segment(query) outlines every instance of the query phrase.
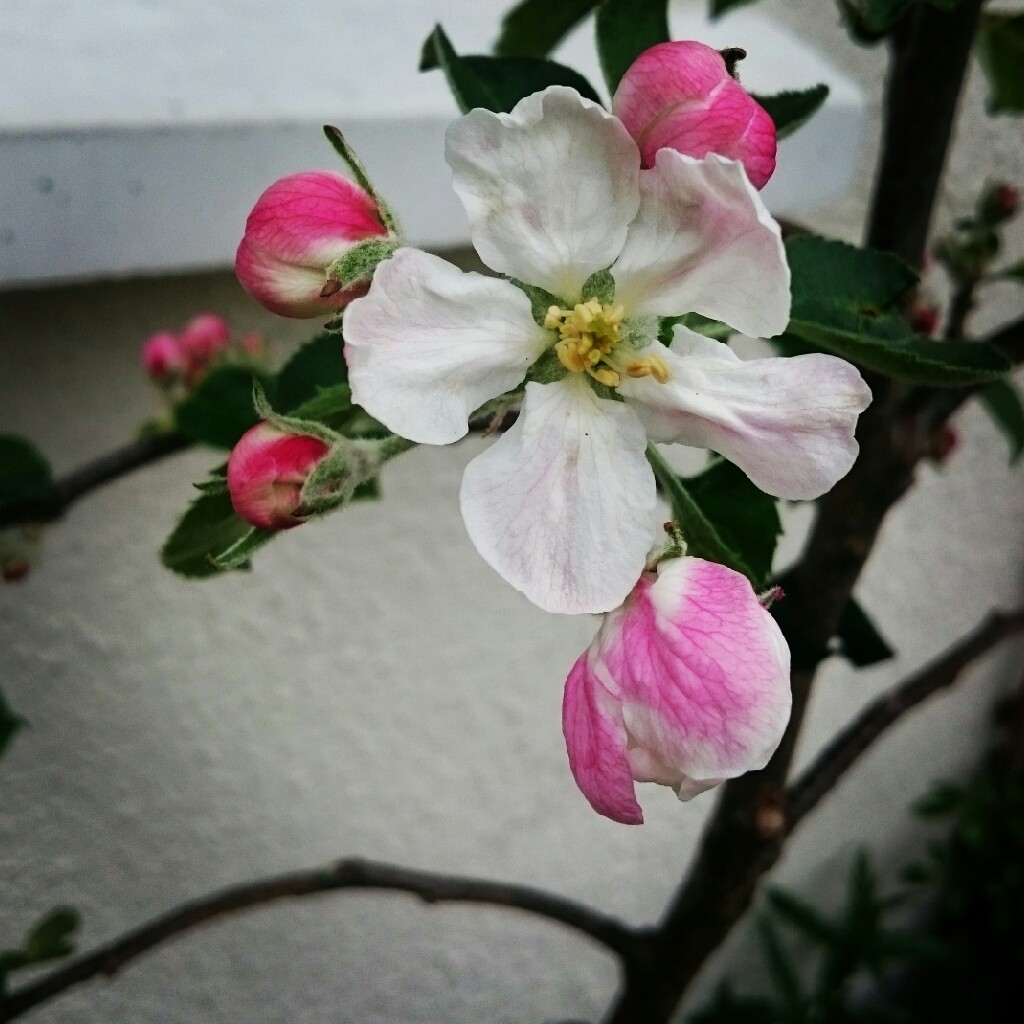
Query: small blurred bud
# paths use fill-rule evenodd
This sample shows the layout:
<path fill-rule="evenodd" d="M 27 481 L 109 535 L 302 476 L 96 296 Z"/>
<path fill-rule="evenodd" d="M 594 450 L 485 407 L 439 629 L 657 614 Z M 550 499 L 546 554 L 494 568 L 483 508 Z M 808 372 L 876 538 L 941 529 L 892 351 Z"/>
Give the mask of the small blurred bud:
<path fill-rule="evenodd" d="M 246 335 L 239 342 L 239 346 L 242 351 L 248 355 L 257 357 L 262 356 L 265 352 L 266 344 L 263 338 L 258 334 L 254 332 Z"/>
<path fill-rule="evenodd" d="M 982 196 L 978 208 L 978 219 L 984 225 L 990 227 L 999 225 L 1012 218 L 1019 208 L 1020 200 L 1019 190 L 1015 186 L 1005 183 L 999 183 L 988 188 Z"/>
<path fill-rule="evenodd" d="M 940 324 L 939 310 L 932 304 L 925 302 L 918 302 L 914 307 L 911 314 L 910 325 L 914 332 L 928 336 L 934 336 L 938 329 Z"/>
<path fill-rule="evenodd" d="M 928 457 L 938 465 L 944 465 L 960 446 L 961 441 L 959 433 L 954 427 L 945 423 L 936 433 L 933 438 Z"/>
<path fill-rule="evenodd" d="M 28 575 L 30 568 L 30 562 L 26 559 L 6 561 L 0 567 L 0 575 L 5 583 L 10 583 L 17 582 L 22 580 Z"/>
<path fill-rule="evenodd" d="M 261 195 L 247 220 L 244 236 L 236 253 L 235 272 L 244 289 L 269 310 L 285 317 L 304 318 L 323 316 L 343 308 L 350 300 L 366 292 L 367 282 L 356 288 L 336 288 L 329 282 L 328 269 L 357 244 L 367 239 L 388 237 L 377 204 L 369 194 L 353 182 L 331 171 L 297 173 L 275 182 Z"/>
<path fill-rule="evenodd" d="M 186 357 L 177 337 L 170 332 L 162 331 L 151 336 L 142 346 L 141 355 L 142 364 L 148 376 L 157 383 L 163 384 L 183 374 L 186 366 Z"/>
<path fill-rule="evenodd" d="M 181 337 L 181 345 L 187 361 L 190 373 L 194 376 L 204 371 L 215 357 L 230 345 L 230 327 L 222 317 L 212 313 L 204 313 L 191 320 L 186 326 Z"/>
<path fill-rule="evenodd" d="M 324 441 L 313 436 L 289 434 L 267 423 L 261 423 L 247 431 L 236 444 L 228 460 L 227 483 L 233 506 L 239 517 L 254 526 L 269 530 L 287 529 L 301 524 L 305 519 L 295 514 L 300 505 L 303 486 L 312 470 L 330 452 L 330 446 Z"/>

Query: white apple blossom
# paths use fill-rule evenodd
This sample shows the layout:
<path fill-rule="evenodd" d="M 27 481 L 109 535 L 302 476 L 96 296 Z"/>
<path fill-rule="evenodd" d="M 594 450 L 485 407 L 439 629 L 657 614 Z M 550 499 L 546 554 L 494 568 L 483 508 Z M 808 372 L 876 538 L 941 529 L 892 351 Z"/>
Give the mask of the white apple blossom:
<path fill-rule="evenodd" d="M 354 400 L 398 435 L 420 443 L 449 444 L 464 436 L 474 410 L 527 382 L 517 423 L 466 469 L 461 492 L 462 513 L 476 549 L 509 582 L 545 610 L 573 613 L 606 611 L 620 605 L 638 579 L 655 535 L 656 485 L 644 453 L 648 440 L 708 447 L 735 462 L 764 490 L 784 498 L 807 499 L 821 495 L 849 470 L 857 451 L 853 428 L 871 396 L 854 366 L 822 354 L 742 361 L 726 346 L 677 325 L 669 348 L 657 343 L 657 317 L 696 312 L 752 336 L 774 337 L 786 328 L 790 307 L 789 272 L 779 230 L 739 163 L 713 155 L 700 160 L 662 149 L 653 167 L 641 171 L 640 151 L 620 121 L 570 88 L 553 87 L 523 99 L 509 115 L 475 109 L 449 127 L 446 152 L 480 258 L 511 281 L 463 272 L 436 256 L 404 247 L 378 267 L 368 294 L 352 302 L 345 315 L 346 354 Z M 523 286 L 551 294 L 538 315 Z"/>

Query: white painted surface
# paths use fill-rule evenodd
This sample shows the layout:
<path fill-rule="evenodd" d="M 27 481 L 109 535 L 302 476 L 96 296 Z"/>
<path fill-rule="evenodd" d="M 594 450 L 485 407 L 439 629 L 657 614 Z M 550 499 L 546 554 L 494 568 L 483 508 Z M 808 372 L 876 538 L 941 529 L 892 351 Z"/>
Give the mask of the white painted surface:
<path fill-rule="evenodd" d="M 572 786 L 559 733 L 560 680 L 593 631 L 593 621 L 545 616 L 504 586 L 471 550 L 456 510 L 461 467 L 482 446 L 479 440 L 403 456 L 385 476 L 386 500 L 293 532 L 261 554 L 254 574 L 190 586 L 163 573 L 154 553 L 212 455 L 194 454 L 154 467 L 85 501 L 46 536 L 45 561 L 22 586 L 0 588 L 0 644 L 4 691 L 32 724 L 0 765 L 0 948 L 15 942 L 33 918 L 58 901 L 83 910 L 86 947 L 215 885 L 353 854 L 549 886 L 637 922 L 654 920 L 689 856 L 712 796 L 682 806 L 663 790 L 643 788 L 648 825 L 632 830 L 595 817 Z M 38 1024 L 502 1024 L 597 1016 L 616 985 L 612 961 L 557 928 L 478 909 L 425 908 L 401 897 L 340 895 L 302 906 L 275 908 L 201 932 L 36 1014 Z M 922 467 L 919 490 L 888 522 L 860 592 L 900 652 L 899 661 L 858 675 L 832 662 L 818 685 L 800 758 L 803 763 L 864 702 L 974 624 L 991 605 L 1015 602 L 1024 594 L 1021 471 L 1007 469 L 1004 443 L 976 408 L 962 416 L 963 448 L 944 471 Z M 137 345 L 146 334 L 206 308 L 222 310 L 241 329 L 265 329 L 282 348 L 308 330 L 261 314 L 224 275 L 6 295 L 0 302 L 0 429 L 27 433 L 65 469 L 122 440 L 156 405 L 136 372 Z M 890 735 L 800 832 L 775 878 L 827 899 L 834 897 L 848 853 L 867 842 L 893 870 L 920 834 L 905 808 L 930 780 L 963 770 L 985 738 L 990 696 L 1019 675 L 1019 652 L 1008 647 Z M 943 221 L 967 209 L 983 176 L 1019 177 L 1024 150 L 1018 137 L 984 118 L 977 79 L 968 91 Z M 763 0 L 760 10 L 794 20 L 858 74 L 877 109 L 881 54 L 852 48 L 820 9 L 800 15 L 779 0 Z M 815 218 L 820 229 L 854 237 L 867 196 L 864 160 L 854 196 Z M 1021 313 L 1021 292 L 1005 284 L 993 289 L 978 320 L 983 327 Z M 745 977 L 755 960 L 741 933 L 713 967 Z M 784 557 L 797 549 L 802 518 L 796 514 Z"/>
<path fill-rule="evenodd" d="M 319 129 L 324 122 L 340 124 L 400 216 L 411 243 L 433 247 L 465 244 L 469 234 L 443 158 L 443 133 L 456 108 L 440 74 L 416 72 L 418 50 L 435 22 L 443 21 L 461 52 L 486 51 L 493 39 L 505 0 L 295 0 L 283 5 L 256 5 L 248 1 L 67 0 L 49 5 L 43 18 L 37 0 L 9 0 L 0 7 L 0 38 L 5 40 L 0 90 L 0 285 L 229 266 L 252 202 L 271 181 L 293 171 L 338 164 Z M 754 11 L 709 27 L 700 4 L 685 0 L 673 9 L 676 38 L 701 38 L 719 46 L 741 42 L 751 51 L 741 70 L 747 87 L 765 94 L 827 81 L 833 91 L 823 110 L 805 129 L 783 143 L 779 172 L 764 194 L 776 213 L 810 210 L 841 197 L 848 188 L 863 138 L 864 99 L 852 79 Z M 600 84 L 589 24 L 574 34 L 558 55 Z"/>

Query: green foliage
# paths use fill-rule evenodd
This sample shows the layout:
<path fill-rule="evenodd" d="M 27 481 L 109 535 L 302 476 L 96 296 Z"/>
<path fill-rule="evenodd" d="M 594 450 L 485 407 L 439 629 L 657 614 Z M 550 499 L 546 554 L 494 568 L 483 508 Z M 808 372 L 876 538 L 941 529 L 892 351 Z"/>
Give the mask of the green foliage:
<path fill-rule="evenodd" d="M 321 391 L 347 382 L 347 370 L 343 354 L 343 340 L 340 334 L 325 331 L 304 344 L 287 360 L 278 373 L 276 385 L 277 405 L 284 414 L 291 414 L 301 405 L 313 398 Z"/>
<path fill-rule="evenodd" d="M 775 500 L 759 491 L 742 472 L 723 460 L 717 460 L 699 475 L 691 478 L 680 477 L 663 458 L 654 445 L 648 445 L 648 458 L 671 506 L 673 517 L 687 545 L 687 554 L 723 564 L 745 575 L 755 587 L 761 586 L 769 572 L 776 542 L 781 529 Z"/>
<path fill-rule="evenodd" d="M 673 330 L 676 325 L 681 325 L 697 333 L 721 342 L 727 341 L 735 332 L 727 325 L 695 313 L 689 313 L 679 316 L 661 318 L 659 324 L 658 339 L 662 344 L 670 345 L 673 339 Z"/>
<path fill-rule="evenodd" d="M 1024 451 L 1024 403 L 1018 390 L 1009 380 L 1001 380 L 988 385 L 978 392 L 978 397 L 983 407 L 1006 437 L 1011 449 L 1010 463 L 1014 465 Z"/>
<path fill-rule="evenodd" d="M 0 508 L 22 502 L 45 498 L 50 492 L 53 485 L 52 471 L 48 461 L 30 441 L 17 435 L 2 434 L 0 438 Z"/>
<path fill-rule="evenodd" d="M 1014 280 L 1024 284 L 1024 258 L 998 272 L 995 276 L 998 278 Z"/>
<path fill-rule="evenodd" d="M 17 732 L 26 725 L 26 721 L 10 707 L 2 690 L 0 690 L 0 758 L 4 755 Z"/>
<path fill-rule="evenodd" d="M 254 369 L 235 366 L 222 366 L 211 371 L 199 384 L 193 392 L 175 408 L 176 428 L 195 441 L 228 451 L 246 431 L 259 421 L 252 400 L 254 380 L 259 381 L 269 394 L 273 394 L 273 380 Z"/>
<path fill-rule="evenodd" d="M 578 72 L 556 62 L 535 57 L 511 57 L 479 55 L 459 56 L 441 27 L 437 26 L 425 42 L 419 70 L 442 69 L 462 113 L 480 107 L 496 112 L 509 112 L 524 97 L 553 85 L 562 85 L 574 88 L 582 95 L 600 102 L 592 86 Z"/>
<path fill-rule="evenodd" d="M 191 503 L 162 548 L 160 557 L 164 566 L 181 576 L 192 579 L 200 579 L 212 577 L 221 571 L 215 561 L 249 538 L 253 528 L 238 517 L 234 511 L 229 494 L 224 491 L 220 493 L 203 493 Z"/>
<path fill-rule="evenodd" d="M 226 570 L 246 568 L 250 565 L 251 557 L 255 552 L 268 543 L 275 535 L 275 531 L 266 530 L 257 528 L 250 528 L 249 532 L 229 547 L 218 554 L 211 555 L 211 560 L 216 570 Z"/>
<path fill-rule="evenodd" d="M 976 40 L 976 51 L 987 78 L 989 86 L 988 110 L 994 114 L 1024 114 L 1024 13 L 1011 13 L 992 12 L 983 14 Z"/>
<path fill-rule="evenodd" d="M 790 239 L 786 247 L 792 273 L 793 309 L 787 334 L 806 344 L 835 354 L 871 370 L 920 384 L 936 386 L 957 386 L 992 381 L 1002 376 L 1010 365 L 990 344 L 927 340 L 914 333 L 895 308 L 896 301 L 918 280 L 912 270 L 896 257 L 886 253 L 857 248 L 838 241 L 807 235 Z"/>
<path fill-rule="evenodd" d="M 908 11 L 914 0 L 840 0 L 840 7 L 848 29 L 853 37 L 859 42 L 873 43 L 883 38 L 889 33 Z"/>
<path fill-rule="evenodd" d="M 715 458 L 699 475 L 686 479 L 686 487 L 706 519 L 714 526 L 720 538 L 748 569 L 748 573 L 755 587 L 761 587 L 770 576 L 775 549 L 782 529 L 777 500 L 761 491 L 739 468 L 722 458 Z"/>
<path fill-rule="evenodd" d="M 543 57 L 550 53 L 575 26 L 600 4 L 602 0 L 524 0 L 507 13 L 502 20 L 501 31 L 494 48 L 496 54 L 500 56 L 520 56 Z"/>
<path fill-rule="evenodd" d="M 839 647 L 837 653 L 858 668 L 868 667 L 893 657 L 894 652 L 872 620 L 857 601 L 851 598 L 844 608 L 840 616 L 837 628 L 837 636 Z"/>
<path fill-rule="evenodd" d="M 793 134 L 816 114 L 829 96 L 829 87 L 824 84 L 819 84 L 804 90 L 788 91 L 771 95 L 754 95 L 754 99 L 769 113 L 776 127 L 777 137 L 781 140 Z"/>
<path fill-rule="evenodd" d="M 596 42 L 601 66 L 609 91 L 614 93 L 623 74 L 640 54 L 651 47 L 670 39 L 667 10 L 669 0 L 603 0 L 596 17 Z"/>
<path fill-rule="evenodd" d="M 0 952 L 0 998 L 6 993 L 7 975 L 14 971 L 70 955 L 74 950 L 74 935 L 80 926 L 80 915 L 73 907 L 61 906 L 50 911 L 34 925 L 20 948 Z"/>

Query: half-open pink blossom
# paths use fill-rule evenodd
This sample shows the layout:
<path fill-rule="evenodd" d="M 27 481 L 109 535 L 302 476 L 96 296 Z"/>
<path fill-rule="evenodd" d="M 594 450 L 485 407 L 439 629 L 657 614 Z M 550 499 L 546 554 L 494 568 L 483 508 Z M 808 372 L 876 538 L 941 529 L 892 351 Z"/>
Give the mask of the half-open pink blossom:
<path fill-rule="evenodd" d="M 663 562 L 656 573 L 645 573 L 623 605 L 606 616 L 595 639 L 573 667 L 567 680 L 563 706 L 563 727 L 572 775 L 596 811 L 622 823 L 641 824 L 644 818 L 635 794 L 635 782 L 653 782 L 672 787 L 684 801 L 730 778 L 764 766 L 779 743 L 790 715 L 789 649 L 775 621 L 762 606 L 745 577 L 721 565 L 691 556 Z"/>
<path fill-rule="evenodd" d="M 330 450 L 329 444 L 313 436 L 288 434 L 267 423 L 261 423 L 247 431 L 236 444 L 228 460 L 227 483 L 233 506 L 238 516 L 255 527 L 271 530 L 287 529 L 301 524 L 305 520 L 296 514 L 300 501 L 302 488 L 311 471 Z"/>
<path fill-rule="evenodd" d="M 162 331 L 151 336 L 142 346 L 141 355 L 142 364 L 148 376 L 154 381 L 161 384 L 184 372 L 186 363 L 185 353 L 177 337 L 172 332 Z"/>
<path fill-rule="evenodd" d="M 387 236 L 376 203 L 367 192 L 340 174 L 324 171 L 311 171 L 291 175 L 277 181 L 262 194 L 247 219 L 245 232 L 236 254 L 235 271 L 242 286 L 267 309 L 282 316 L 298 318 L 322 316 L 344 307 L 351 299 L 365 293 L 366 285 L 321 296 L 327 282 L 326 269 L 357 243 L 368 238 Z"/>
<path fill-rule="evenodd" d="M 776 166 L 776 130 L 770 115 L 731 77 L 721 52 L 696 41 L 677 41 L 658 44 L 641 54 L 622 77 L 613 99 L 613 110 L 636 141 L 646 168 L 654 165 L 658 151 L 665 147 L 699 159 L 713 153 L 742 162 L 751 183 L 760 190 L 768 181 Z"/>

